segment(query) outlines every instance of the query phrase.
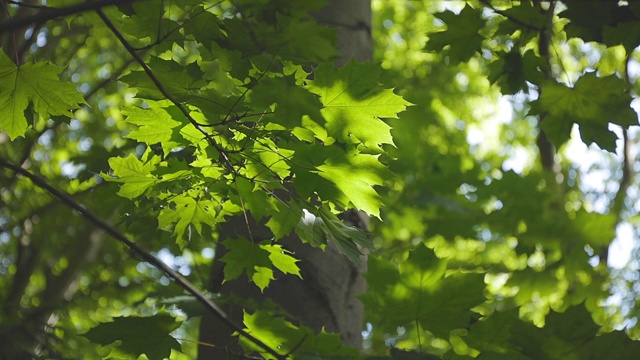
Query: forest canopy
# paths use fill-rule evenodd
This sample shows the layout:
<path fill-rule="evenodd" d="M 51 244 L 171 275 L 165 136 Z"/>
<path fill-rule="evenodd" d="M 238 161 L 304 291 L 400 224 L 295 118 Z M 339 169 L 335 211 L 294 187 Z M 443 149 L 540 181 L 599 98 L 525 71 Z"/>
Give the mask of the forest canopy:
<path fill-rule="evenodd" d="M 0 18 L 0 359 L 205 359 L 211 350 L 232 359 L 640 359 L 638 286 L 640 210 L 637 97 L 640 89 L 640 3 L 635 1 L 440 0 L 305 1 L 283 0 L 2 0 Z M 361 42 L 344 45 L 343 32 L 359 33 Z M 313 295 L 305 302 L 293 297 L 301 288 Z M 216 334 L 223 327 L 232 341 Z"/>

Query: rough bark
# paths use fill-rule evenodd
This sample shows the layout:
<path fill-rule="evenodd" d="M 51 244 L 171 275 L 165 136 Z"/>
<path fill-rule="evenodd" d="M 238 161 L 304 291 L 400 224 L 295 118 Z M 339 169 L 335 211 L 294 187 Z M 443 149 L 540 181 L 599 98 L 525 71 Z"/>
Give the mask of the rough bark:
<path fill-rule="evenodd" d="M 324 330 L 340 333 L 344 343 L 360 348 L 362 342 L 361 333 L 363 326 L 364 308 L 356 296 L 364 292 L 366 285 L 363 275 L 367 266 L 357 267 L 330 245 L 323 251 L 302 243 L 294 234 L 278 241 L 298 258 L 303 280 L 291 275 L 278 277 L 263 293 L 245 277 L 222 284 L 224 263 L 215 261 L 212 267 L 209 291 L 226 296 L 234 296 L 240 299 L 272 300 L 291 317 L 316 331 Z M 317 21 L 336 28 L 338 35 L 338 47 L 343 57 L 336 64 L 341 65 L 353 58 L 361 62 L 372 59 L 371 18 L 370 0 L 331 0 L 325 8 L 315 14 Z M 237 359 L 242 352 L 236 338 L 232 336 L 233 331 L 212 316 L 205 314 L 202 319 L 200 329 L 200 341 L 214 346 L 199 346 L 199 359 Z M 240 236 L 250 238 L 247 227 L 251 227 L 251 237 L 257 242 L 271 237 L 269 230 L 262 225 L 251 221 L 248 225 L 244 218 L 235 218 L 228 221 L 221 230 L 221 240 L 227 237 Z M 226 305 L 225 310 L 234 323 L 242 323 L 242 307 L 238 305 Z M 224 257 L 225 249 L 219 245 L 216 258 Z"/>

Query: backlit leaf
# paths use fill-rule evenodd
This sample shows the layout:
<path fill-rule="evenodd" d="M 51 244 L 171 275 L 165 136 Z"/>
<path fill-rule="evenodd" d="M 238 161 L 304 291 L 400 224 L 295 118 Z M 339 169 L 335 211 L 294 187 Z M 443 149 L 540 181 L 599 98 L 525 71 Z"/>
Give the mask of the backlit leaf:
<path fill-rule="evenodd" d="M 85 102 L 81 94 L 72 83 L 59 80 L 59 74 L 63 69 L 55 65 L 43 62 L 27 63 L 19 67 L 4 53 L 0 50 L 0 129 L 6 131 L 11 139 L 24 135 L 28 127 L 27 121 L 24 113 L 30 103 L 33 107 L 35 112 L 46 119 L 53 115 L 59 115 L 72 116 L 71 110 L 78 108 L 79 104 L 84 104 Z"/>
<path fill-rule="evenodd" d="M 379 118 L 396 118 L 398 113 L 404 111 L 409 103 L 396 94 L 390 89 L 382 89 L 378 82 L 380 66 L 370 63 L 358 63 L 351 61 L 343 67 L 337 70 L 326 64 L 318 66 L 314 71 L 315 79 L 309 84 L 309 91 L 319 95 L 323 106 L 321 112 L 326 121 L 326 128 L 329 135 L 344 143 L 361 143 L 367 147 L 376 149 L 383 144 L 393 144 L 390 132 L 390 126 Z"/>

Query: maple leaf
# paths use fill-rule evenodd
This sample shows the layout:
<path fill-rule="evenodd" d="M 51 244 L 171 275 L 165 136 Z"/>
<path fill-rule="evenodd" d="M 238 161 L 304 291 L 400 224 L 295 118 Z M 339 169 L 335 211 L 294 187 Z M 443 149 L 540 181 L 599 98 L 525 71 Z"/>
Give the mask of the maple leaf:
<path fill-rule="evenodd" d="M 409 257 L 396 268 L 385 261 L 375 257 L 370 258 L 367 279 L 370 291 L 360 297 L 366 306 L 385 309 L 381 330 L 387 326 L 394 329 L 400 324 L 407 325 L 418 321 L 422 327 L 439 336 L 448 336 L 451 330 L 467 326 L 473 314 L 469 309 L 484 301 L 483 291 L 485 287 L 482 274 L 455 273 L 447 274 L 446 262 L 436 257 L 433 251 L 422 245 L 410 252 Z"/>
<path fill-rule="evenodd" d="M 477 52 L 481 50 L 482 44 L 484 37 L 479 34 L 479 30 L 483 28 L 485 23 L 481 16 L 481 10 L 467 6 L 457 15 L 451 11 L 447 11 L 434 15 L 447 24 L 447 30 L 429 34 L 429 40 L 425 48 L 426 51 L 437 52 L 442 52 L 445 46 L 450 46 L 446 52 L 452 65 L 467 61 Z"/>
<path fill-rule="evenodd" d="M 605 77 L 597 77 L 595 73 L 589 73 L 582 76 L 572 88 L 559 83 L 547 82 L 542 85 L 540 98 L 532 104 L 532 112 L 540 114 L 546 112 L 547 116 L 541 124 L 542 128 L 557 148 L 569 138 L 571 127 L 574 123 L 579 125 L 580 131 L 583 141 L 587 144 L 594 142 L 603 149 L 614 151 L 616 136 L 611 132 L 607 130 L 607 124 L 611 122 L 624 127 L 637 124 L 637 115 L 630 106 L 632 100 L 627 90 L 627 86 L 624 81 L 613 75 Z"/>
<path fill-rule="evenodd" d="M 224 281 L 236 279 L 244 273 L 263 291 L 273 279 L 272 262 L 269 251 L 250 241 L 245 239 L 228 239 L 222 242 L 225 248 L 229 250 L 220 260 L 225 263 L 224 272 Z"/>
<path fill-rule="evenodd" d="M 311 118 L 318 120 L 323 118 L 320 112 L 322 105 L 319 100 L 317 95 L 311 93 L 305 89 L 294 85 L 294 76 L 263 80 L 253 89 L 250 95 L 250 100 L 255 104 L 258 109 L 262 108 L 267 109 L 273 104 L 276 103 L 275 109 L 272 115 L 267 115 L 269 121 L 283 126 L 288 129 L 292 129 L 296 126 L 300 126 L 303 115 L 310 115 Z"/>
<path fill-rule="evenodd" d="M 358 350 L 343 344 L 340 339 L 340 335 L 336 333 L 328 333 L 323 329 L 318 332 L 302 325 L 295 325 L 283 317 L 275 316 L 271 313 L 263 310 L 258 310 L 251 313 L 244 312 L 243 322 L 246 331 L 259 338 L 264 340 L 268 347 L 279 349 L 282 353 L 290 353 L 295 352 L 295 358 L 304 359 L 353 359 L 358 358 Z M 249 352 L 262 350 L 244 337 L 239 337 L 240 344 Z M 277 359 L 267 354 L 264 359 Z"/>
<path fill-rule="evenodd" d="M 191 94 L 199 89 L 207 83 L 202 79 L 204 75 L 196 64 L 192 64 L 185 66 L 181 66 L 174 62 L 155 58 L 151 58 L 148 65 L 167 91 L 178 99 L 192 98 Z M 154 83 L 144 71 L 133 71 L 121 77 L 120 81 L 126 83 L 130 88 L 138 90 L 136 96 L 147 99 L 158 100 L 164 100 L 165 96 L 160 91 Z"/>
<path fill-rule="evenodd" d="M 4 53 L 0 51 L 0 129 L 5 130 L 12 140 L 19 136 L 24 136 L 28 126 L 24 113 L 29 104 L 33 104 L 34 111 L 45 119 L 52 115 L 59 115 L 72 116 L 71 110 L 77 108 L 79 104 L 85 104 L 82 94 L 76 90 L 76 86 L 69 82 L 60 81 L 58 77 L 63 68 L 45 62 L 27 63 L 19 67 Z"/>
<path fill-rule="evenodd" d="M 361 143 L 366 147 L 379 150 L 381 144 L 394 144 L 390 132 L 391 127 L 379 118 L 397 118 L 397 114 L 405 110 L 410 103 L 404 100 L 401 96 L 394 94 L 392 89 L 382 89 L 377 80 L 380 75 L 380 68 L 377 64 L 367 63 L 357 63 L 353 60 L 341 68 L 336 70 L 332 65 L 324 64 L 317 67 L 314 72 L 315 79 L 309 82 L 308 89 L 313 93 L 320 95 L 323 106 L 321 113 L 326 121 L 326 127 L 328 134 L 343 143 Z"/>
<path fill-rule="evenodd" d="M 334 183 L 336 186 L 355 207 L 379 218 L 379 209 L 381 205 L 379 197 L 373 186 L 382 185 L 383 179 L 381 175 L 386 172 L 386 168 L 379 162 L 377 155 L 367 155 L 363 154 L 351 157 L 345 154 L 345 157 L 339 158 L 330 158 L 323 164 L 317 167 L 320 176 Z"/>
<path fill-rule="evenodd" d="M 299 260 L 290 255 L 288 251 L 283 248 L 282 245 L 263 244 L 259 247 L 269 252 L 269 258 L 275 268 L 276 268 L 285 274 L 292 274 L 302 278 L 299 267 L 296 264 Z"/>
<path fill-rule="evenodd" d="M 103 323 L 99 324 L 83 335 L 92 342 L 105 346 L 119 340 L 119 346 L 112 354 L 115 352 L 130 358 L 137 358 L 144 353 L 150 359 L 159 359 L 168 358 L 172 349 L 181 350 L 180 344 L 169 334 L 181 325 L 169 314 L 161 313 L 150 317 L 121 317 L 115 318 L 113 322 Z"/>
<path fill-rule="evenodd" d="M 294 147 L 295 151 L 290 164 L 295 175 L 294 184 L 301 195 L 306 196 L 316 193 L 323 199 L 329 199 L 336 204 L 344 208 L 356 208 L 379 218 L 379 210 L 382 204 L 380 198 L 373 186 L 381 186 L 384 178 L 388 178 L 390 174 L 387 168 L 379 162 L 378 155 L 362 154 L 348 154 L 337 146 L 309 145 L 299 144 Z M 310 172 L 309 168 L 316 168 Z"/>
<path fill-rule="evenodd" d="M 235 279 L 245 273 L 262 292 L 274 278 L 273 266 L 285 274 L 292 274 L 301 278 L 300 270 L 296 264 L 298 260 L 291 256 L 281 245 L 263 244 L 255 244 L 248 240 L 240 238 L 241 239 L 228 239 L 222 242 L 223 246 L 229 251 L 219 260 L 225 263 L 224 272 L 224 280 L 227 281 Z"/>
<path fill-rule="evenodd" d="M 145 163 L 131 154 L 125 158 L 117 157 L 108 159 L 108 162 L 113 172 L 114 176 L 105 174 L 101 174 L 106 181 L 123 183 L 117 194 L 123 197 L 131 199 L 135 198 L 143 194 L 146 190 L 154 185 L 158 182 L 157 178 L 150 173 L 155 168 L 160 158 L 152 158 L 152 160 Z"/>
<path fill-rule="evenodd" d="M 213 226 L 218 222 L 216 210 L 218 203 L 208 199 L 203 199 L 199 197 L 197 191 L 192 191 L 187 194 L 177 196 L 171 201 L 172 205 L 164 208 L 160 213 L 158 217 L 158 226 L 162 229 L 169 228 L 174 225 L 173 232 L 177 239 L 177 243 L 182 249 L 186 246 L 191 236 L 191 226 L 195 229 L 198 234 L 202 234 L 202 225 L 208 225 Z"/>
<path fill-rule="evenodd" d="M 137 107 L 133 107 L 123 112 L 127 116 L 126 121 L 139 126 L 139 128 L 130 132 L 126 137 L 149 144 L 159 143 L 169 141 L 173 132 L 172 128 L 179 126 L 181 122 L 174 120 L 165 110 L 158 108 L 143 109 Z"/>
<path fill-rule="evenodd" d="M 302 210 L 293 206 L 286 206 L 280 202 L 276 202 L 275 205 L 278 210 L 274 213 L 266 224 L 272 232 L 276 240 L 281 238 L 291 233 L 291 232 L 299 222 L 301 218 Z"/>

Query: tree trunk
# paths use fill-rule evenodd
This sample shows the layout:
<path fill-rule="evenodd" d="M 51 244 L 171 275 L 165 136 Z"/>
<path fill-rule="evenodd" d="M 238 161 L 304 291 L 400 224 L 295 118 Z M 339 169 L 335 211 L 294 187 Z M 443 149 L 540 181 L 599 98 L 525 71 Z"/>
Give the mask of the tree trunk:
<path fill-rule="evenodd" d="M 278 277 L 263 293 L 244 276 L 231 282 L 222 283 L 224 263 L 215 261 L 212 267 L 211 280 L 208 290 L 226 296 L 234 296 L 241 299 L 273 300 L 286 312 L 306 326 L 318 332 L 323 329 L 339 333 L 345 344 L 360 348 L 362 344 L 361 332 L 363 328 L 364 308 L 356 296 L 365 291 L 366 284 L 363 274 L 366 270 L 366 265 L 358 267 L 337 251 L 331 243 L 324 251 L 302 243 L 294 234 L 278 241 L 298 258 L 303 279 L 290 275 Z M 337 65 L 343 65 L 352 58 L 361 61 L 371 60 L 373 52 L 371 34 L 371 11 L 370 0 L 331 0 L 326 7 L 315 15 L 318 21 L 336 28 L 338 33 L 338 47 L 342 56 Z M 241 351 L 232 330 L 211 315 L 205 313 L 200 324 L 200 341 L 215 347 L 200 345 L 199 350 L 199 359 L 237 359 Z M 250 239 L 244 218 L 233 218 L 222 227 L 220 239 L 241 236 Z M 252 239 L 257 242 L 273 237 L 263 224 L 250 223 Z M 243 307 L 237 305 L 225 305 L 224 309 L 235 324 L 242 324 Z M 226 249 L 219 247 L 215 258 L 223 257 Z"/>

